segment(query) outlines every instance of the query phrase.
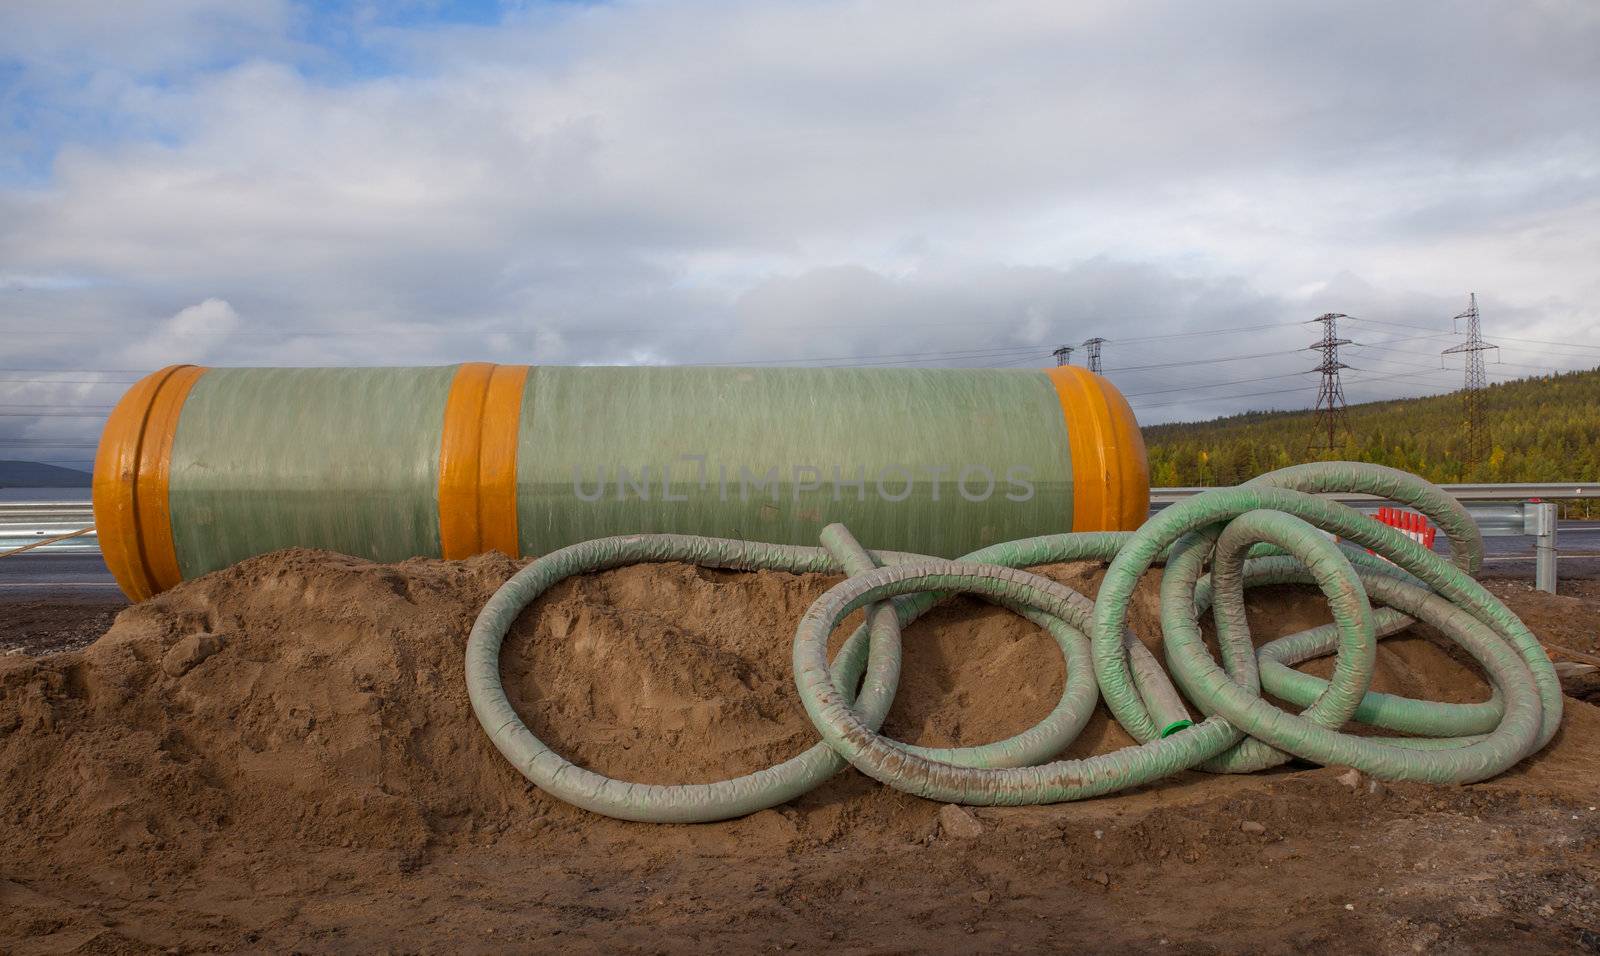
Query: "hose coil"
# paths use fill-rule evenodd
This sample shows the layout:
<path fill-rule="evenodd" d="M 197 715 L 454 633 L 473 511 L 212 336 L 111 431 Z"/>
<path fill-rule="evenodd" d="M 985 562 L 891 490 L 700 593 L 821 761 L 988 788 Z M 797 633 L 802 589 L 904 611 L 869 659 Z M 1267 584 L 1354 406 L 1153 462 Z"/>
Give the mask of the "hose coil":
<path fill-rule="evenodd" d="M 1133 532 L 1052 534 L 993 545 L 954 561 L 896 552 L 867 552 L 841 524 L 827 527 L 817 548 L 666 534 L 602 537 L 555 551 L 528 564 L 503 585 L 480 612 L 468 639 L 464 672 L 474 714 L 498 750 L 530 781 L 558 798 L 595 812 L 628 820 L 687 823 L 738 817 L 794 799 L 849 764 L 883 783 L 928 799 L 975 805 L 1037 804 L 1099 796 L 1157 780 L 1185 769 L 1247 773 L 1296 759 L 1349 766 L 1383 779 L 1463 784 L 1495 776 L 1543 747 L 1560 727 L 1562 692 L 1550 659 L 1520 620 L 1471 576 L 1482 563 L 1482 537 L 1464 508 L 1441 490 L 1407 473 L 1375 465 L 1331 461 L 1280 469 L 1238 487 L 1209 491 L 1166 509 Z M 565 577 L 631 564 L 667 561 L 730 569 L 844 573 L 848 577 L 816 600 L 797 624 L 792 653 L 797 690 L 822 742 L 781 764 L 719 783 L 667 786 L 618 781 L 570 763 L 531 733 L 506 697 L 498 668 L 500 650 L 513 620 L 536 598 Z M 878 732 L 898 688 L 902 629 L 947 596 L 972 593 L 1022 615 L 1050 632 L 1065 658 L 1066 680 L 1061 700 L 1041 722 L 1012 738 L 980 746 L 929 749 L 893 741 Z M 1421 701 L 1370 691 L 1377 642 L 1415 620 L 1431 623 L 1479 663 L 1494 691 L 1489 700 L 1469 705 Z M 1275 583 L 1312 583 L 1326 595 L 1335 621 L 1255 647 L 1244 614 L 1245 588 Z M 1451 542 L 1453 563 L 1345 505 L 1316 496 L 1322 492 L 1370 494 L 1409 505 L 1434 520 Z M 1166 670 L 1126 626 L 1129 601 L 1140 578 L 1157 561 L 1165 562 L 1159 598 Z M 1055 760 L 1080 733 L 1100 698 L 1138 745 L 1080 760 Z M 1095 600 L 1022 568 L 1079 559 L 1110 562 Z M 866 619 L 829 661 L 827 638 L 850 613 L 865 607 Z M 1294 663 L 1335 653 L 1333 673 L 1327 681 L 1292 669 Z M 1215 621 L 1220 662 L 1206 649 L 1198 622 L 1208 610 Z M 1351 720 L 1406 736 L 1357 736 L 1340 731 Z M 1263 700 L 1264 691 L 1305 709 L 1292 715 Z M 1186 701 L 1204 716 L 1194 723 Z"/>

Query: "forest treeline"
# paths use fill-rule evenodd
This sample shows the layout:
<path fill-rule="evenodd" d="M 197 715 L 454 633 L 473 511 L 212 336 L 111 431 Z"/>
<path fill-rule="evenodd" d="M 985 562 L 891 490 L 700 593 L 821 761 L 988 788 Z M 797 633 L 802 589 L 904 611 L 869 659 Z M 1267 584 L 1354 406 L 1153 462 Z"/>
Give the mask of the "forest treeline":
<path fill-rule="evenodd" d="M 1325 457 L 1372 462 L 1407 470 L 1436 483 L 1600 480 L 1600 373 L 1600 369 L 1517 380 L 1489 386 L 1482 395 L 1484 417 L 1490 436 L 1490 454 L 1473 468 L 1464 465 L 1463 397 L 1458 393 L 1349 406 L 1350 431 L 1336 456 L 1308 450 L 1315 420 L 1312 412 L 1253 412 L 1206 421 L 1149 426 L 1142 429 L 1149 455 L 1152 487 L 1235 485 L 1268 470 Z"/>

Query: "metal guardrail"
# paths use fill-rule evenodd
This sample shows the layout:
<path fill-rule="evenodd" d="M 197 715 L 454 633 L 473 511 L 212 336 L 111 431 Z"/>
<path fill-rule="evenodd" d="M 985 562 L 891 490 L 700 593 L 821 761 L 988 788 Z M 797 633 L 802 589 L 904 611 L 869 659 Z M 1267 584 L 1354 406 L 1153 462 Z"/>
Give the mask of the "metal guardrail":
<path fill-rule="evenodd" d="M 1571 482 L 1567 483 L 1462 484 L 1440 486 L 1463 503 L 1486 536 L 1532 536 L 1535 540 L 1535 575 L 1537 588 L 1554 593 L 1556 586 L 1556 504 L 1538 499 L 1567 499 L 1600 498 L 1600 483 Z M 0 502 L 0 553 L 94 525 L 92 503 L 82 500 L 34 502 Z M 93 532 L 86 535 L 40 546 L 37 553 L 70 554 L 98 554 L 99 543 Z M 1202 487 L 1151 488 L 1151 507 L 1153 511 L 1211 489 Z M 1333 495 L 1361 511 L 1372 511 L 1384 503 L 1383 499 L 1366 495 Z"/>
<path fill-rule="evenodd" d="M 94 524 L 92 505 L 87 501 L 54 501 L 50 502 L 0 502 L 0 553 L 89 527 Z M 92 532 L 83 536 L 42 546 L 36 549 L 40 553 L 69 554 L 92 554 L 100 551 L 96 535 Z"/>
<path fill-rule="evenodd" d="M 1492 501 L 1499 500 L 1522 501 L 1537 499 L 1569 500 L 1574 499 L 1600 499 L 1600 483 L 1568 482 L 1545 483 L 1459 484 L 1449 484 L 1438 486 L 1460 501 Z M 1151 500 L 1153 504 L 1168 504 L 1211 489 L 1206 487 L 1151 488 Z M 1343 501 L 1380 500 L 1372 496 L 1364 495 L 1334 496 Z"/>

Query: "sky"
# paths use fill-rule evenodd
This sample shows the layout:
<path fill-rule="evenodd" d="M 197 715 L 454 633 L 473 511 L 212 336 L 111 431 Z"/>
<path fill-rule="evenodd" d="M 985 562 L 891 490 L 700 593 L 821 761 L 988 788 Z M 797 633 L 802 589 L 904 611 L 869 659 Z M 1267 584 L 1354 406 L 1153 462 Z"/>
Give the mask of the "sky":
<path fill-rule="evenodd" d="M 1303 408 L 1316 399 L 1315 317 L 1340 312 L 1350 402 L 1447 391 L 1462 381 L 1452 320 L 1477 292 L 1494 381 L 1600 364 L 1600 8 L 1590 0 L 1304 4 L 1265 2 L 698 2 L 294 2 L 287 0 L 0 1 L 0 458 L 87 462 L 108 407 L 140 373 L 177 362 L 222 365 L 442 364 L 470 360 L 541 364 L 756 364 L 1045 366 L 1056 347 L 1104 337 L 1103 366 L 1145 423 L 1199 419 L 1255 408 Z"/>

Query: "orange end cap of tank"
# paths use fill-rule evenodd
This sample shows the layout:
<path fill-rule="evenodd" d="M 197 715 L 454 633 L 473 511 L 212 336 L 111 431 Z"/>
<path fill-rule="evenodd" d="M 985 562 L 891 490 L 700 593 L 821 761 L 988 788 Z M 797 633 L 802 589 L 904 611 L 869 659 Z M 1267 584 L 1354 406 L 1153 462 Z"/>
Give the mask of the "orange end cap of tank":
<path fill-rule="evenodd" d="M 177 584 L 181 579 L 172 530 L 169 496 L 170 459 L 184 400 L 207 369 L 191 365 L 175 365 L 151 374 L 136 382 L 116 405 L 106 424 L 96 454 L 92 490 L 96 531 L 105 562 L 123 591 L 131 600 L 141 601 Z"/>
<path fill-rule="evenodd" d="M 1136 419 L 1126 400 L 1107 379 L 1076 366 L 1059 366 L 1044 370 L 1057 391 L 1067 430 L 1074 494 L 1072 531 L 1135 530 L 1149 517 L 1149 482 L 1147 454 Z"/>

